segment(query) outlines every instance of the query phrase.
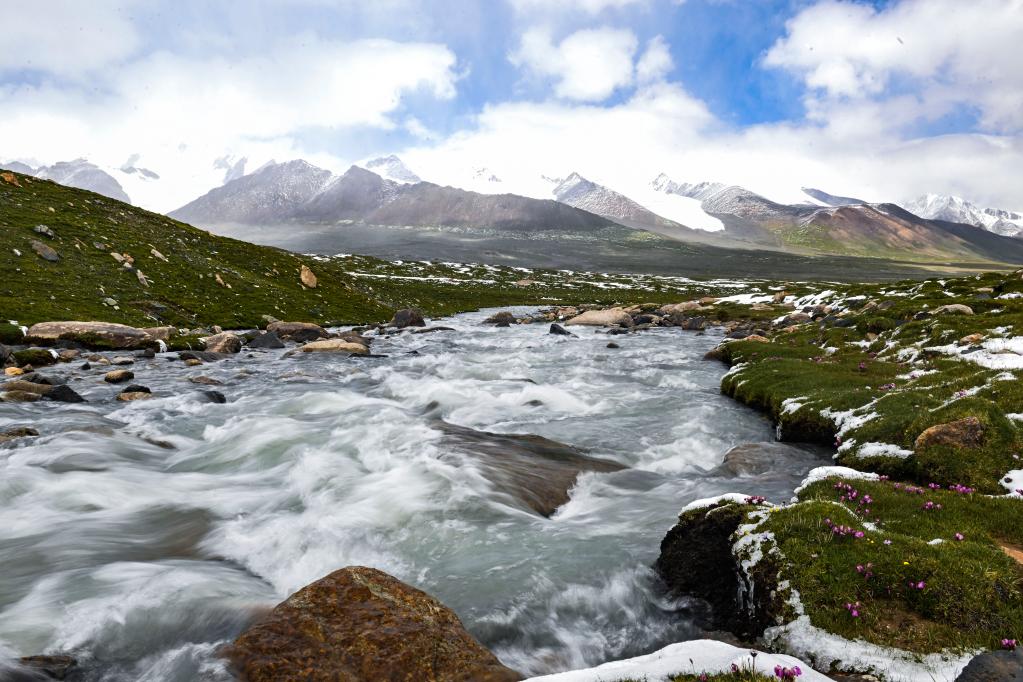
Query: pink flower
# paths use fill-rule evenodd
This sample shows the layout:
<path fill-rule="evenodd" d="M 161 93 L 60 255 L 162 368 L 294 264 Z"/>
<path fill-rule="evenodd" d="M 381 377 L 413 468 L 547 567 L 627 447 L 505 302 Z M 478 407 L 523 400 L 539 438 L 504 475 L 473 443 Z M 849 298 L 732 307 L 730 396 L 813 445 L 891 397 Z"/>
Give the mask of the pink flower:
<path fill-rule="evenodd" d="M 958 533 L 955 533 L 954 538 L 958 541 L 963 541 L 965 536 L 961 533 L 956 532 Z"/>

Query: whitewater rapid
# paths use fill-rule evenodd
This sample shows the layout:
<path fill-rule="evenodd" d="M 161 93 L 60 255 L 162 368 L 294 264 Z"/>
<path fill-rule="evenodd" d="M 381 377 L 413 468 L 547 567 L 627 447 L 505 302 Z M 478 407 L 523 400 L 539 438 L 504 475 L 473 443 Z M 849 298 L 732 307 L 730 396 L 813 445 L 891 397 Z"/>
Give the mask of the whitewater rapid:
<path fill-rule="evenodd" d="M 32 425 L 42 436 L 0 446 L 0 657 L 66 652 L 78 657 L 89 680 L 230 680 L 214 652 L 260 614 L 302 586 L 348 564 L 375 566 L 432 594 L 456 611 L 469 630 L 508 665 L 526 674 L 552 673 L 652 651 L 669 643 L 700 636 L 688 605 L 662 599 L 651 567 L 662 537 L 686 502 L 726 492 L 749 492 L 785 500 L 813 462 L 797 460 L 789 469 L 740 479 L 719 469 L 724 452 L 740 443 L 773 440 L 769 421 L 718 393 L 723 365 L 700 360 L 720 337 L 666 329 L 614 337 L 577 328 L 578 339 L 548 335 L 547 325 L 483 326 L 488 310 L 433 322 L 456 330 L 378 339 L 372 347 L 382 358 L 354 358 L 270 351 L 187 369 L 171 353 L 135 363 L 133 371 L 158 397 L 130 404 L 113 401 L 117 389 L 101 382 L 102 372 L 77 370 L 78 363 L 47 368 L 44 373 L 67 378 L 88 403 L 0 404 L 0 429 Z M 449 450 L 437 419 L 483 431 L 538 434 L 628 466 L 622 472 L 581 474 L 569 502 L 547 519 L 495 489 L 473 456 Z M 228 404 L 210 404 L 187 378 L 200 374 L 220 380 Z"/>

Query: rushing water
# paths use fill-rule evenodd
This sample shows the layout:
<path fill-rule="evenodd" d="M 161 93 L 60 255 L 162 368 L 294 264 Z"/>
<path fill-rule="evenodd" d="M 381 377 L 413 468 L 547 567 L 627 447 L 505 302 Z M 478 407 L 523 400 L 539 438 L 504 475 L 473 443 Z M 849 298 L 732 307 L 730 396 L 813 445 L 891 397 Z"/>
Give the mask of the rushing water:
<path fill-rule="evenodd" d="M 117 389 L 101 381 L 102 368 L 80 371 L 75 364 L 52 368 L 90 401 L 84 404 L 0 404 L 0 430 L 32 424 L 43 436 L 0 447 L 0 656 L 70 651 L 82 661 L 90 679 L 133 680 L 228 679 L 213 652 L 269 605 L 337 568 L 354 564 L 376 566 L 440 598 L 508 665 L 532 674 L 597 664 L 699 635 L 686 606 L 662 599 L 650 567 L 681 506 L 694 499 L 734 490 L 785 499 L 813 461 L 798 457 L 785 470 L 741 480 L 720 470 L 722 455 L 734 444 L 772 440 L 772 427 L 764 418 L 718 393 L 722 366 L 700 358 L 719 338 L 668 329 L 612 338 L 585 328 L 576 339 L 549 335 L 545 324 L 497 328 L 481 325 L 485 312 L 439 321 L 457 331 L 377 339 L 372 349 L 387 358 L 346 358 L 314 354 L 285 358 L 280 350 L 187 369 L 169 355 L 135 363 L 136 382 L 150 386 L 159 398 L 130 404 L 112 401 Z M 545 519 L 496 489 L 470 454 L 452 455 L 436 419 L 491 432 L 539 434 L 629 466 L 621 472 L 581 475 L 567 504 Z M 202 374 L 222 380 L 229 404 L 210 404 L 186 377 Z"/>

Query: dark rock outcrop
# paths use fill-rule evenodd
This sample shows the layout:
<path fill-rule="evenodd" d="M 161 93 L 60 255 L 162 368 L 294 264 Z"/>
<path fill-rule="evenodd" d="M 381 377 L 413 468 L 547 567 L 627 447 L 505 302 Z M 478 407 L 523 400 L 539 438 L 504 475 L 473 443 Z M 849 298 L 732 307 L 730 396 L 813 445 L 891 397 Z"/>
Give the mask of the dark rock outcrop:
<path fill-rule="evenodd" d="M 266 328 L 267 332 L 274 332 L 280 339 L 293 341 L 299 343 L 303 343 L 323 338 L 327 338 L 330 335 L 323 328 L 316 324 L 299 322 L 283 322 L 277 321 L 269 324 Z"/>
<path fill-rule="evenodd" d="M 412 326 L 421 327 L 425 327 L 426 325 L 423 315 L 420 311 L 413 309 L 404 309 L 396 311 L 388 326 L 400 329 Z"/>
<path fill-rule="evenodd" d="M 272 331 L 268 331 L 253 338 L 247 343 L 246 348 L 251 349 L 277 349 L 284 348 L 285 345 L 278 335 Z"/>
<path fill-rule="evenodd" d="M 956 679 L 955 682 L 1023 682 L 1023 649 L 1017 649 L 1010 651 L 991 651 L 980 654 L 971 660 Z"/>
<path fill-rule="evenodd" d="M 767 555 L 754 567 L 756 587 L 751 589 L 739 566 L 739 559 L 733 551 L 733 536 L 740 525 L 747 522 L 748 506 L 731 503 L 684 512 L 662 541 L 660 554 L 654 566 L 665 582 L 672 597 L 698 597 L 711 606 L 711 625 L 734 633 L 745 638 L 755 638 L 761 635 L 766 627 L 776 624 L 781 611 L 776 588 L 778 569 Z"/>
<path fill-rule="evenodd" d="M 237 638 L 225 653 L 247 682 L 364 682 L 376 681 L 413 682 L 511 682 L 522 677 L 505 666 L 470 635 L 453 612 L 431 596 L 373 568 L 347 566 L 301 589 Z"/>

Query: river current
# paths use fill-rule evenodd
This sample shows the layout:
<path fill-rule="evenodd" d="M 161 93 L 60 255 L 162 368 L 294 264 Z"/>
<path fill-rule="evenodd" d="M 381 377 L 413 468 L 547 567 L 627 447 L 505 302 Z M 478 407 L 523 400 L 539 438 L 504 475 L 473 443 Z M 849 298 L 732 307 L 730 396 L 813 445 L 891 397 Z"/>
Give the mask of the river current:
<path fill-rule="evenodd" d="M 42 435 L 0 446 L 0 658 L 67 651 L 78 658 L 89 680 L 230 680 L 214 652 L 256 617 L 297 589 L 345 565 L 377 567 L 434 595 L 458 614 L 469 630 L 511 667 L 530 675 L 586 667 L 701 636 L 689 604 L 666 601 L 651 569 L 662 538 L 686 502 L 726 492 L 745 492 L 785 500 L 815 460 L 807 455 L 771 473 L 738 478 L 720 467 L 725 451 L 740 443 L 773 441 L 773 427 L 763 416 L 719 394 L 723 365 L 700 359 L 721 337 L 668 328 L 615 337 L 576 327 L 577 338 L 548 335 L 546 325 L 483 326 L 488 310 L 435 321 L 455 330 L 376 339 L 371 359 L 264 351 L 188 369 L 170 353 L 135 362 L 136 381 L 151 388 L 156 398 L 127 404 L 113 400 L 118 389 L 102 381 L 103 368 L 80 370 L 78 362 L 45 369 L 44 374 L 66 378 L 88 403 L 0 404 L 0 430 L 31 425 Z M 546 519 L 498 488 L 466 447 L 453 452 L 439 421 L 481 431 L 540 435 L 627 466 L 621 472 L 580 474 L 569 501 Z M 201 393 L 211 388 L 224 392 L 227 404 L 210 404 Z M 224 382 L 208 388 L 187 381 L 200 374 Z"/>

